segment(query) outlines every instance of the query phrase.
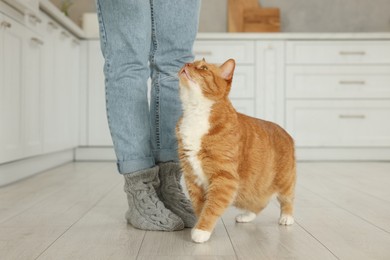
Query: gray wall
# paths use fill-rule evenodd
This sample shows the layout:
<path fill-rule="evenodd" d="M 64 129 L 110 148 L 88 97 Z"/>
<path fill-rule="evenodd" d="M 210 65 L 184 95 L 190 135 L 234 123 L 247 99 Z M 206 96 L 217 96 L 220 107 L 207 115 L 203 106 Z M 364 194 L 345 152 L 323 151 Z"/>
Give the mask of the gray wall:
<path fill-rule="evenodd" d="M 390 32 L 390 0 L 260 0 L 263 7 L 280 7 L 282 14 L 282 31 L 289 32 Z M 225 32 L 227 29 L 227 4 L 228 0 L 203 0 L 202 4 L 199 28 L 199 32 Z M 83 12 L 95 12 L 95 0 L 74 0 L 74 4 L 70 10 L 70 16 L 76 23 L 81 24 L 81 17 Z M 50 0 L 54 3 L 58 5 L 62 0 Z"/>

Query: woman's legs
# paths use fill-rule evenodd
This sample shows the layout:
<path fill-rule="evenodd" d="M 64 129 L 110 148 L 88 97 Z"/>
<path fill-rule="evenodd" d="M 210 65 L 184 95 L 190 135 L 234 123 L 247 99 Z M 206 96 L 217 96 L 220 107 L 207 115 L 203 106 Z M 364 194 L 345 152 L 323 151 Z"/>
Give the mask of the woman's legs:
<path fill-rule="evenodd" d="M 200 4 L 200 0 L 151 0 L 152 20 L 152 42 L 150 60 L 152 82 L 151 103 L 151 108 L 152 144 L 154 156 L 156 162 L 178 161 L 177 146 L 175 131 L 176 124 L 182 112 L 178 89 L 178 72 L 184 64 L 193 61 L 192 47 L 197 34 Z"/>
<path fill-rule="evenodd" d="M 179 216 L 183 220 L 185 227 L 194 227 L 196 220 L 191 204 L 182 191 L 180 182 L 181 174 L 181 170 L 178 161 L 177 143 L 175 131 L 177 121 L 182 114 L 182 110 L 179 95 L 179 91 L 178 72 L 183 65 L 193 60 L 192 48 L 197 34 L 200 4 L 200 0 L 150 0 L 152 13 L 152 40 L 150 60 L 152 82 L 151 103 L 151 109 L 152 143 L 154 158 L 160 167 L 159 176 L 161 184 L 158 190 L 159 197 L 166 207 Z"/>
<path fill-rule="evenodd" d="M 155 165 L 151 147 L 150 117 L 147 96 L 147 80 L 150 74 L 148 63 L 151 39 L 151 9 L 149 1 L 129 0 L 97 0 L 99 19 L 102 51 L 105 59 L 104 71 L 106 79 L 106 96 L 107 114 L 112 138 L 117 158 L 119 172 L 123 174 L 129 173 L 152 167 Z"/>
<path fill-rule="evenodd" d="M 150 2 L 146 0 L 97 0 L 102 50 L 105 60 L 104 70 L 106 82 L 107 116 L 118 162 L 118 171 L 124 175 L 125 182 L 124 189 L 127 195 L 129 209 L 126 214 L 127 221 L 137 228 L 148 230 L 157 230 L 172 231 L 184 228 L 184 223 L 180 218 L 165 207 L 158 197 L 156 191 L 160 185 L 158 173 L 160 168 L 155 165 L 151 147 L 151 132 L 149 110 L 147 95 L 147 80 L 150 74 L 148 62 L 151 39 L 151 9 Z"/>

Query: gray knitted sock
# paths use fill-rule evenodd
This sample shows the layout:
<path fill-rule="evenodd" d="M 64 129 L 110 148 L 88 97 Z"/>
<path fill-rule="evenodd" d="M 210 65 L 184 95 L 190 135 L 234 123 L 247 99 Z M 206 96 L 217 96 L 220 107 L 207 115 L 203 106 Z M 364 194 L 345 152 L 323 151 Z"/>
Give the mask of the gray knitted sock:
<path fill-rule="evenodd" d="M 124 175 L 125 181 L 124 190 L 127 194 L 129 209 L 126 213 L 126 218 L 128 222 L 136 228 L 147 230 L 169 231 L 180 230 L 184 228 L 184 224 L 180 217 L 179 217 L 166 208 L 163 203 L 159 200 L 154 187 L 158 187 L 160 182 L 159 183 L 158 173 L 159 169 L 156 165 L 155 167 L 129 174 Z"/>
<path fill-rule="evenodd" d="M 159 176 L 161 184 L 158 190 L 157 188 L 157 193 L 160 199 L 166 207 L 176 214 L 183 220 L 185 227 L 194 227 L 196 222 L 196 217 L 191 203 L 185 195 L 180 184 L 181 175 L 181 169 L 178 163 L 171 162 L 159 163 L 160 170 L 159 172 Z"/>

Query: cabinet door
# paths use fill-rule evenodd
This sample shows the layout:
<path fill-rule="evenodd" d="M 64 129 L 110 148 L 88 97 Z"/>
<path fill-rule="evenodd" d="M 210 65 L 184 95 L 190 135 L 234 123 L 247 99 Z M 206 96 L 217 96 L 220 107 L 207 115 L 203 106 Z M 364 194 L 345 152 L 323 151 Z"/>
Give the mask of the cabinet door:
<path fill-rule="evenodd" d="M 22 80 L 23 76 L 22 65 L 23 43 L 25 35 L 25 30 L 21 25 L 5 16 L 1 17 L 1 48 L 0 52 L 1 58 L 0 60 L 2 72 L 0 90 L 1 95 L 0 96 L 1 115 L 0 124 L 0 163 L 20 158 L 23 153 L 23 142 L 22 131 L 23 127 L 22 122 L 22 112 L 24 105 L 22 102 L 23 90 L 23 84 Z"/>
<path fill-rule="evenodd" d="M 88 140 L 88 145 L 93 146 L 103 145 L 104 146 L 112 146 L 112 142 L 106 115 L 105 92 L 105 80 L 103 70 L 104 60 L 101 53 L 99 41 L 88 41 L 88 66 L 89 70 L 88 75 L 88 91 L 89 89 L 88 98 L 88 134 L 87 132 Z"/>
<path fill-rule="evenodd" d="M 58 55 L 56 45 L 59 34 L 59 26 L 55 23 L 49 17 L 45 17 L 44 22 L 45 41 L 44 52 L 44 123 L 44 152 L 46 153 L 53 152 L 60 149 L 59 141 L 60 141 L 58 133 L 58 121 L 61 119 L 57 116 L 58 112 L 58 100 L 59 96 L 57 93 L 58 86 L 55 81 L 56 77 L 56 71 L 55 67 L 57 64 L 56 60 Z"/>
<path fill-rule="evenodd" d="M 71 70 L 72 63 L 71 65 L 70 37 L 69 33 L 61 30 L 59 34 L 57 35 L 55 45 L 56 56 L 55 61 L 55 75 L 54 82 L 56 106 L 56 113 L 55 117 L 56 131 L 58 149 L 66 149 L 72 147 L 71 140 L 71 116 L 72 104 L 69 102 L 71 98 L 71 77 L 72 79 Z"/>
<path fill-rule="evenodd" d="M 42 115 L 43 108 L 41 95 L 42 91 L 43 77 L 42 73 L 43 65 L 43 41 L 40 37 L 33 33 L 26 33 L 25 50 L 23 61 L 23 67 L 24 71 L 23 76 L 24 82 L 23 87 L 24 91 L 23 96 L 24 106 L 23 110 L 24 126 L 24 156 L 30 156 L 42 153 L 43 149 L 43 119 Z"/>
<path fill-rule="evenodd" d="M 80 94 L 80 75 L 81 53 L 81 42 L 73 37 L 70 43 L 71 75 L 71 84 L 70 82 L 71 87 L 70 92 L 71 111 L 71 121 L 70 123 L 72 127 L 70 128 L 71 134 L 71 138 L 70 143 L 73 147 L 77 147 L 79 144 L 79 126 L 80 102 L 79 98 Z"/>
<path fill-rule="evenodd" d="M 284 127 L 284 106 L 285 102 L 284 97 L 285 97 L 284 88 L 284 43 L 281 41 L 258 41 L 256 45 L 257 69 L 256 74 L 256 116 L 263 119 L 275 122 Z"/>

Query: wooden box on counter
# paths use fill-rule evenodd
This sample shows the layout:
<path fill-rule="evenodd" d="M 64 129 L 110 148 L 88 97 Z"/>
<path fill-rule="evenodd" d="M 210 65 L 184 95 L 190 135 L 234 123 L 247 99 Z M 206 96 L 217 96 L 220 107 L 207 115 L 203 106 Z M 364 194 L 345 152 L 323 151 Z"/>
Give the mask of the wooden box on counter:
<path fill-rule="evenodd" d="M 256 0 L 229 0 L 228 13 L 228 31 L 231 32 L 280 32 L 280 10 L 277 8 L 262 8 Z"/>

